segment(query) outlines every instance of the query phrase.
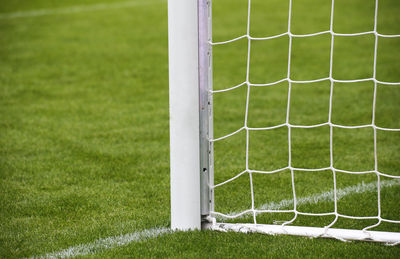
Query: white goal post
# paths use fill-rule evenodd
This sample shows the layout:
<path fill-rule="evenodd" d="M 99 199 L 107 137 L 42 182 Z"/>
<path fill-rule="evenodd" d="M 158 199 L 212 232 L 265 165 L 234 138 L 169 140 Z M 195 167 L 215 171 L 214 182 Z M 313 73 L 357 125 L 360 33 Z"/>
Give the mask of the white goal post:
<path fill-rule="evenodd" d="M 201 215 L 209 215 L 210 203 L 208 183 L 210 172 L 209 163 L 209 157 L 212 157 L 210 145 L 213 145 L 208 140 L 212 135 L 208 132 L 212 127 L 209 117 L 209 94 L 208 87 L 212 79 L 208 74 L 211 69 L 208 65 L 211 61 L 211 47 L 208 43 L 209 38 L 208 26 L 210 25 L 207 5 L 209 1 L 185 0 L 168 0 L 169 59 L 170 113 L 170 154 L 171 176 L 171 228 L 183 230 L 192 229 L 201 229 Z"/>
<path fill-rule="evenodd" d="M 351 34 L 340 34 L 333 31 L 333 20 L 334 0 L 332 1 L 330 30 L 311 34 L 297 35 L 290 33 L 292 0 L 289 0 L 289 14 L 288 31 L 276 36 L 261 38 L 253 38 L 250 34 L 250 10 L 251 0 L 242 0 L 248 2 L 247 33 L 236 38 L 223 42 L 212 42 L 212 21 L 211 0 L 168 0 L 169 61 L 170 131 L 171 222 L 171 228 L 179 230 L 208 229 L 223 231 L 254 232 L 270 234 L 286 234 L 302 236 L 335 238 L 341 240 L 358 240 L 382 242 L 393 244 L 400 244 L 400 233 L 369 230 L 383 222 L 400 224 L 398 220 L 383 219 L 380 214 L 380 177 L 383 176 L 398 180 L 400 176 L 384 174 L 378 171 L 376 140 L 377 130 L 399 132 L 400 129 L 379 127 L 375 125 L 375 105 L 377 85 L 400 85 L 400 82 L 385 82 L 376 80 L 377 41 L 379 37 L 400 37 L 400 35 L 386 35 L 377 33 L 377 20 L 378 0 L 375 0 L 375 22 L 373 31 Z M 254 197 L 252 197 L 252 208 L 233 216 L 220 213 L 214 211 L 214 189 L 235 179 L 214 185 L 213 150 L 213 143 L 242 131 L 247 133 L 246 159 L 248 160 L 249 130 L 266 130 L 287 126 L 289 134 L 289 162 L 287 167 L 268 172 L 251 170 L 246 166 L 246 170 L 238 175 L 249 174 L 252 187 L 252 174 L 257 173 L 270 174 L 286 170 L 291 170 L 294 199 L 294 218 L 280 225 L 256 224 L 256 213 L 278 212 L 273 210 L 259 210 L 254 207 Z M 240 87 L 265 86 L 287 81 L 289 85 L 289 101 L 291 83 L 310 83 L 330 80 L 331 88 L 329 110 L 329 119 L 326 123 L 315 125 L 292 125 L 289 120 L 290 101 L 288 103 L 286 123 L 268 128 L 249 128 L 245 120 L 243 128 L 218 139 L 213 139 L 213 93 L 227 91 Z M 337 211 L 337 194 L 335 172 L 351 174 L 362 174 L 369 173 L 377 175 L 378 203 L 379 215 L 365 218 L 379 220 L 377 224 L 359 230 L 331 228 L 339 217 L 359 219 L 362 218 L 342 215 Z M 296 199 L 292 175 L 294 170 L 303 171 L 320 171 L 329 170 L 333 171 L 335 211 L 327 214 L 337 217 L 332 223 L 324 227 L 291 226 L 297 215 L 319 216 L 312 213 L 302 213 L 296 210 Z M 367 34 L 375 35 L 374 73 L 372 78 L 352 80 L 337 80 L 332 75 L 332 64 L 334 37 L 338 35 L 345 36 L 365 35 Z M 334 127 L 343 128 L 373 128 L 374 134 L 375 171 L 353 172 L 334 168 L 332 160 L 332 131 Z M 333 84 L 336 82 L 345 83 L 369 81 L 374 82 L 374 101 L 372 124 L 354 126 L 338 125 L 331 122 Z M 294 81 L 290 79 L 291 40 L 295 37 L 310 37 L 322 34 L 331 35 L 330 70 L 329 77 L 308 81 Z M 267 40 L 283 36 L 289 36 L 289 64 L 287 77 L 273 83 L 259 84 L 252 84 L 249 80 L 250 45 L 252 40 Z M 330 141 L 331 163 L 330 167 L 314 169 L 292 167 L 290 160 L 290 128 L 309 128 L 329 125 L 331 137 Z M 213 91 L 212 60 L 212 46 L 230 43 L 242 39 L 248 39 L 247 80 L 239 85 L 225 90 Z M 246 213 L 254 216 L 254 223 L 237 224 L 216 222 L 216 216 L 235 219 Z M 247 116 L 248 107 L 246 107 L 246 120 Z"/>

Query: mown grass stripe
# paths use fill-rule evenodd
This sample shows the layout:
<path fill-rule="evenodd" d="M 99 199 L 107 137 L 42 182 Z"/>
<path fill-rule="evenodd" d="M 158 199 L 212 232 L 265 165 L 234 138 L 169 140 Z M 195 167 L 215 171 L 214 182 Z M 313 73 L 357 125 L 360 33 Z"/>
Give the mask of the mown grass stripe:
<path fill-rule="evenodd" d="M 18 18 L 33 17 L 49 15 L 68 14 L 85 12 L 92 11 L 127 8 L 139 6 L 148 5 L 165 1 L 166 0 L 144 0 L 140 1 L 131 1 L 115 3 L 105 3 L 101 4 L 85 5 L 73 6 L 64 8 L 52 9 L 43 9 L 28 11 L 23 11 L 10 13 L 6 13 L 0 14 L 0 19 L 11 19 Z"/>

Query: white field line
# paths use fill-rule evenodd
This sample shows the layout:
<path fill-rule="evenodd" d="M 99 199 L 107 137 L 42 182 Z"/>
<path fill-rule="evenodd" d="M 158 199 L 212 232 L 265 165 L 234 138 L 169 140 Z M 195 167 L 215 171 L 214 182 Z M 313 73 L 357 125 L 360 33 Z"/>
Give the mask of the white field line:
<path fill-rule="evenodd" d="M 33 17 L 49 15 L 68 14 L 78 13 L 85 12 L 102 10 L 117 9 L 134 7 L 139 6 L 148 5 L 163 2 L 166 0 L 139 0 L 137 1 L 130 1 L 114 3 L 108 3 L 88 5 L 81 5 L 62 8 L 52 9 L 43 9 L 28 11 L 24 11 L 9 13 L 0 13 L 0 19 L 9 19 L 18 18 Z"/>
<path fill-rule="evenodd" d="M 337 189 L 337 199 L 339 200 L 344 197 L 349 195 L 365 193 L 366 192 L 375 192 L 377 189 L 377 182 L 365 183 L 363 182 L 356 185 L 346 187 L 342 189 Z M 334 190 L 332 190 L 325 192 L 320 193 L 305 197 L 297 198 L 297 205 L 312 204 L 316 204 L 320 202 L 329 202 L 334 201 Z M 290 207 L 293 207 L 294 201 L 293 199 L 286 199 L 279 202 L 270 202 L 262 205 L 257 209 L 264 210 L 278 210 Z M 400 179 L 395 179 L 393 180 L 385 180 L 381 181 L 381 188 L 391 187 L 400 185 Z M 232 212 L 227 215 L 232 216 L 239 214 L 241 212 Z M 246 213 L 236 218 L 242 218 L 248 216 Z M 216 218 L 222 218 L 224 217 L 218 216 Z"/>
<path fill-rule="evenodd" d="M 155 228 L 123 235 L 110 237 L 97 240 L 91 243 L 74 246 L 68 248 L 57 252 L 49 253 L 45 255 L 31 257 L 31 259 L 40 258 L 46 259 L 65 258 L 95 254 L 105 250 L 127 245 L 130 243 L 143 241 L 148 239 L 155 238 L 164 234 L 173 233 L 173 231 L 168 228 Z M 339 199 L 349 195 L 376 191 L 376 183 L 372 182 L 373 183 L 361 183 L 357 185 L 351 186 L 341 189 L 337 189 L 337 198 Z M 326 192 L 297 199 L 297 204 L 315 204 L 321 202 L 333 201 L 333 190 L 331 190 Z M 293 205 L 293 199 L 289 199 L 287 200 L 283 200 L 279 202 L 273 202 L 262 205 L 259 209 L 266 209 L 277 210 L 288 207 Z M 381 188 L 387 188 L 400 185 L 400 179 L 391 180 L 381 181 Z M 230 213 L 233 215 L 239 213 Z"/>
<path fill-rule="evenodd" d="M 87 255 L 99 253 L 99 252 L 110 249 L 126 245 L 133 242 L 138 242 L 157 237 L 167 233 L 172 233 L 173 231 L 168 228 L 154 228 L 119 236 L 115 236 L 101 239 L 99 239 L 91 243 L 74 246 L 68 248 L 57 252 L 55 252 L 40 256 L 34 256 L 30 259 L 40 258 L 45 259 L 68 258 Z"/>

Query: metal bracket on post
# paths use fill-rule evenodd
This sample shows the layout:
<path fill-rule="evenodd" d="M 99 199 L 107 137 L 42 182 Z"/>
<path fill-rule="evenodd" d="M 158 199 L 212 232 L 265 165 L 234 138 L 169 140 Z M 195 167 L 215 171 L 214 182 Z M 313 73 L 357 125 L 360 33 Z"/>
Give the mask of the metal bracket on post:
<path fill-rule="evenodd" d="M 211 223 L 210 218 L 210 212 L 213 208 L 213 192 L 210 187 L 213 183 L 213 143 L 208 140 L 213 138 L 212 111 L 212 95 L 210 91 L 212 88 L 212 49 L 210 43 L 212 35 L 211 30 L 211 0 L 198 0 L 199 49 L 199 73 L 200 119 L 200 169 L 201 213 L 202 229 L 210 228 L 209 227 Z"/>

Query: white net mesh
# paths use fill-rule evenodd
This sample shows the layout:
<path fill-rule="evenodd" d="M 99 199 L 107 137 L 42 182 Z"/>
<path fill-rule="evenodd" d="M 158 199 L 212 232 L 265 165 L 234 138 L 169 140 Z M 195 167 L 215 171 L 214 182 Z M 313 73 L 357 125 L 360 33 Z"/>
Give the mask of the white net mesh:
<path fill-rule="evenodd" d="M 377 66 L 378 44 L 380 38 L 391 38 L 400 37 L 400 35 L 380 34 L 377 29 L 378 21 L 378 0 L 375 3 L 374 28 L 370 31 L 346 34 L 333 32 L 335 1 L 331 1 L 330 26 L 329 30 L 308 34 L 295 34 L 291 33 L 292 0 L 289 1 L 288 27 L 286 32 L 273 36 L 260 38 L 251 36 L 250 30 L 251 12 L 251 0 L 248 0 L 247 27 L 247 34 L 224 42 L 210 42 L 210 46 L 223 45 L 247 38 L 247 63 L 246 80 L 236 86 L 220 90 L 212 90 L 211 94 L 227 92 L 240 88 L 247 88 L 245 115 L 243 126 L 231 133 L 221 137 L 209 140 L 214 143 L 231 137 L 244 131 L 246 135 L 245 169 L 229 179 L 215 184 L 211 188 L 215 190 L 230 183 L 240 177 L 247 174 L 250 180 L 251 208 L 233 213 L 223 213 L 212 210 L 211 215 L 219 219 L 236 220 L 244 216 L 252 215 L 253 224 L 257 224 L 257 215 L 265 213 L 294 213 L 294 217 L 290 220 L 282 222 L 283 226 L 293 223 L 298 215 L 315 216 L 334 216 L 334 220 L 324 229 L 332 227 L 339 218 L 356 219 L 370 219 L 377 220 L 377 222 L 364 228 L 364 232 L 378 226 L 383 222 L 394 223 L 400 223 L 400 220 L 387 219 L 381 216 L 381 188 L 397 184 L 400 177 L 397 171 L 392 174 L 380 172 L 378 166 L 377 132 L 382 131 L 389 132 L 399 132 L 400 128 L 392 128 L 376 125 L 376 104 L 378 87 L 400 86 L 400 82 L 389 82 L 378 80 L 376 76 Z M 335 36 L 347 37 L 360 36 L 363 35 L 374 35 L 373 70 L 373 77 L 348 80 L 343 80 L 333 77 L 333 69 L 335 40 Z M 370 123 L 361 125 L 345 125 L 332 123 L 333 97 L 335 83 L 354 83 L 367 81 L 373 83 L 372 117 Z M 334 143 L 333 133 L 335 128 L 352 129 L 368 128 L 373 130 L 374 169 L 366 171 L 353 171 L 340 168 L 335 168 L 333 147 Z M 330 51 L 329 76 L 313 80 L 301 81 L 291 79 L 292 44 L 293 38 L 315 37 L 319 35 L 330 35 L 331 40 Z M 286 77 L 271 83 L 257 84 L 250 82 L 250 71 L 251 45 L 253 41 L 264 41 L 288 36 L 289 44 L 287 63 L 287 73 Z M 290 115 L 291 111 L 292 84 L 301 84 L 314 83 L 323 81 L 330 82 L 329 111 L 328 120 L 322 123 L 310 125 L 299 125 L 291 123 Z M 250 92 L 253 87 L 269 87 L 283 82 L 288 82 L 286 121 L 280 124 L 267 127 L 248 127 Z M 287 127 L 288 155 L 287 166 L 268 171 L 258 170 L 249 166 L 249 136 L 251 131 L 265 131 Z M 330 128 L 329 140 L 330 158 L 330 166 L 321 168 L 298 168 L 292 166 L 292 128 L 312 129 L 325 126 Z M 293 199 L 283 200 L 277 203 L 271 203 L 260 208 L 256 207 L 255 202 L 253 180 L 254 174 L 273 174 L 290 170 Z M 377 215 L 363 216 L 346 215 L 338 211 L 338 199 L 348 193 L 367 188 L 376 188 L 377 198 Z M 327 171 L 332 175 L 333 191 L 325 194 L 325 198 L 317 195 L 305 198 L 297 198 L 294 178 L 296 171 L 313 172 L 320 172 Z M 356 175 L 369 174 L 376 175 L 377 182 L 348 187 L 344 189 L 337 188 L 337 172 Z M 298 210 L 298 205 L 308 201 L 318 202 L 318 199 L 324 199 L 329 196 L 333 197 L 334 211 L 318 213 L 303 212 Z M 284 204 L 293 204 L 294 209 L 282 209 Z M 390 180 L 381 180 L 385 176 Z"/>

